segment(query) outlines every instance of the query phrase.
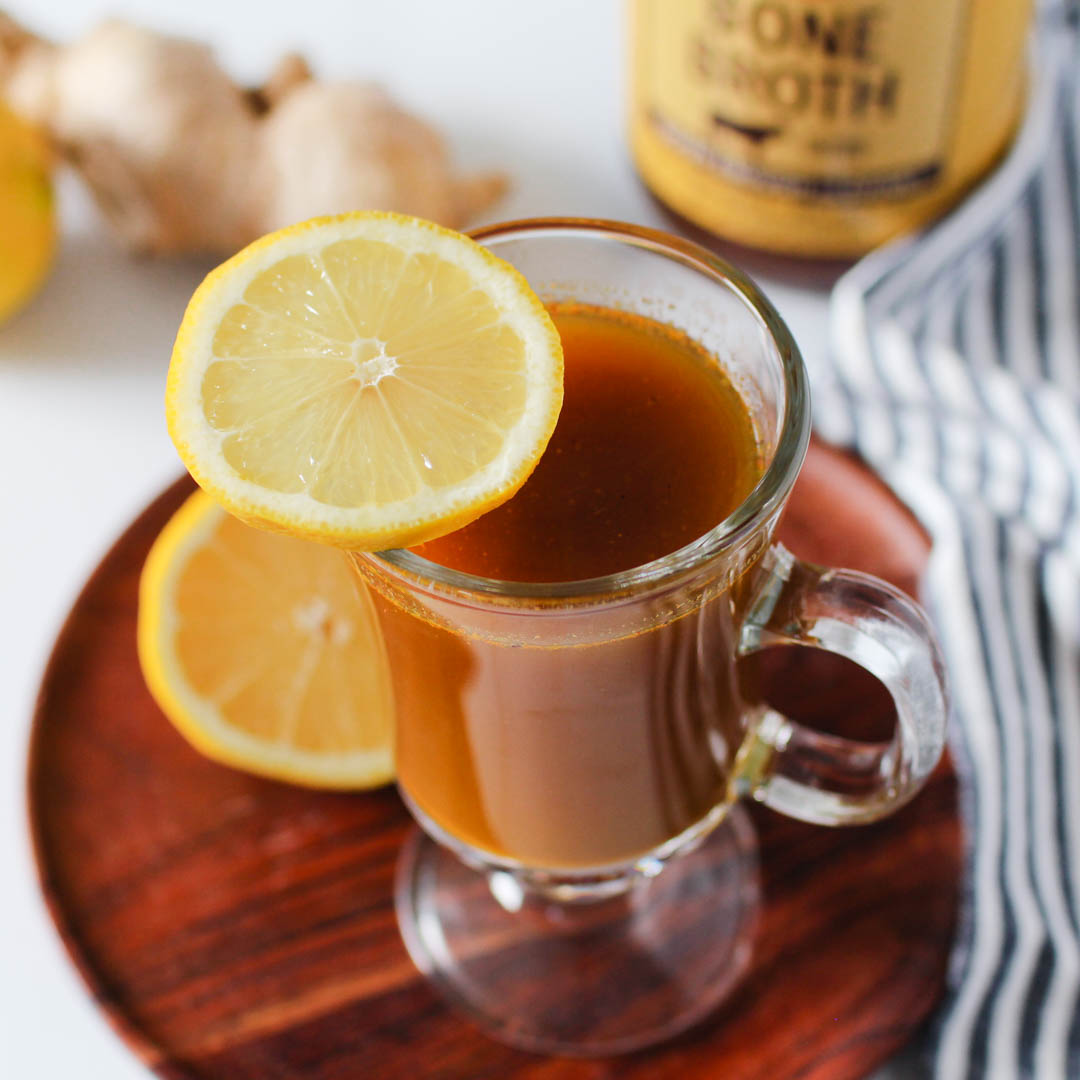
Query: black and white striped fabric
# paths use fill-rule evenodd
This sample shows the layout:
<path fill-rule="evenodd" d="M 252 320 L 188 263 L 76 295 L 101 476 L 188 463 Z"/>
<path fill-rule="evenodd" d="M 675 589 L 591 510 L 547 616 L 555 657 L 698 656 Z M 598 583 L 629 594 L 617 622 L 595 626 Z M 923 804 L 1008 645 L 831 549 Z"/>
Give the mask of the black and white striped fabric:
<path fill-rule="evenodd" d="M 1059 7 L 1042 11 L 1031 100 L 1017 144 L 1003 166 L 961 208 L 923 236 L 868 256 L 837 283 L 832 300 L 831 359 L 812 373 L 817 430 L 829 440 L 854 446 L 920 517 L 935 542 L 924 590 L 945 649 L 954 698 L 953 750 L 962 772 L 968 836 L 964 909 L 946 997 L 927 1040 L 928 1074 L 943 1078 L 1080 1078 L 1080 73 L 1076 21 Z"/>

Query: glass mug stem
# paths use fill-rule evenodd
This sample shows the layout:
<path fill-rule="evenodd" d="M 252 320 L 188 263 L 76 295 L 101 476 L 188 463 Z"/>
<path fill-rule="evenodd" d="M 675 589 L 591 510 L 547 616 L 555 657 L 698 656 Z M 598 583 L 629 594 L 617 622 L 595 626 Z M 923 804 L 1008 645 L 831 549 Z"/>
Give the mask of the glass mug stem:
<path fill-rule="evenodd" d="M 798 559 L 778 543 L 763 558 L 759 585 L 741 627 L 739 654 L 744 657 L 771 646 L 794 645 L 813 647 L 845 657 L 878 678 L 892 697 L 898 719 L 895 733 L 889 742 L 862 742 L 815 731 L 770 708 L 762 708 L 752 734 L 741 750 L 734 777 L 736 796 L 749 796 L 781 813 L 815 824 L 830 826 L 868 823 L 894 811 L 918 791 L 940 758 L 944 745 L 947 715 L 947 693 L 943 661 L 925 614 L 901 590 L 867 574 L 821 567 Z"/>

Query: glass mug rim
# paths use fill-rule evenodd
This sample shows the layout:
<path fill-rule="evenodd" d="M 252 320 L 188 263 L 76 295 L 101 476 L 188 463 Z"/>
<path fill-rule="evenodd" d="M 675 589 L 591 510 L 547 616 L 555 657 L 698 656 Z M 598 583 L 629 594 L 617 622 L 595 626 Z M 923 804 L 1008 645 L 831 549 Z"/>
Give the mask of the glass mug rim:
<path fill-rule="evenodd" d="M 624 597 L 664 587 L 739 545 L 783 505 L 802 466 L 810 436 L 810 410 L 808 378 L 799 348 L 778 312 L 751 279 L 721 257 L 691 241 L 651 228 L 612 220 L 578 217 L 538 217 L 493 224 L 471 230 L 468 235 L 479 242 L 552 236 L 614 242 L 662 256 L 695 271 L 735 294 L 766 330 L 776 349 L 783 375 L 784 406 L 774 452 L 759 481 L 742 503 L 709 531 L 675 551 L 635 567 L 603 576 L 563 582 L 521 582 L 489 578 L 445 567 L 406 549 L 390 549 L 364 555 L 417 586 L 452 592 L 457 598 L 488 606 L 501 600 L 550 600 L 587 601 L 614 595 Z"/>

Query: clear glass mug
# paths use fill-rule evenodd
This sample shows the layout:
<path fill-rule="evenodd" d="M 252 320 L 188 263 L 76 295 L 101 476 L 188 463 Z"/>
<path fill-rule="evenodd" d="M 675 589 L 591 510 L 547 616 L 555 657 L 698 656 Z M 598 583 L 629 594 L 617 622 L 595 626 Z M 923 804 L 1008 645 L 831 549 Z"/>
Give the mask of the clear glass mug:
<path fill-rule="evenodd" d="M 499 1039 L 536 1051 L 591 1054 L 628 1051 L 673 1035 L 714 1009 L 735 983 L 750 957 L 757 892 L 754 838 L 737 800 L 748 796 L 795 818 L 827 826 L 868 822 L 889 813 L 916 793 L 941 756 L 948 713 L 943 668 L 932 630 L 921 610 L 897 589 L 868 575 L 811 566 L 772 542 L 772 533 L 804 459 L 810 432 L 809 393 L 802 359 L 784 323 L 751 281 L 719 258 L 689 242 L 635 226 L 588 220 L 535 220 L 492 226 L 473 233 L 477 240 L 520 270 L 545 300 L 573 300 L 648 314 L 693 336 L 727 369 L 753 416 L 764 454 L 764 476 L 743 504 L 702 538 L 654 562 L 600 579 L 552 584 L 501 582 L 453 571 L 405 550 L 353 554 L 355 566 L 376 597 L 394 685 L 399 789 L 423 831 L 414 834 L 399 863 L 397 910 L 403 937 L 415 962 L 448 998 Z M 855 742 L 808 730 L 759 702 L 744 700 L 735 668 L 740 657 L 775 644 L 805 645 L 842 654 L 878 677 L 894 698 L 898 721 L 891 742 Z"/>

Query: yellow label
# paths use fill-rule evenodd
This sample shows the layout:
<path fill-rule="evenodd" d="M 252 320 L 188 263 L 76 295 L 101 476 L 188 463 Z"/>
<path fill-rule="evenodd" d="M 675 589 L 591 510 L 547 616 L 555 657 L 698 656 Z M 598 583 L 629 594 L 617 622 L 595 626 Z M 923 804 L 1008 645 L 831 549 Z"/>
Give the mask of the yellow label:
<path fill-rule="evenodd" d="M 746 182 L 824 198 L 842 198 L 869 194 L 903 196 L 932 185 L 941 173 L 951 134 L 952 107 L 963 57 L 967 0 L 880 0 L 871 3 L 836 0 L 637 0 L 637 104 L 658 135 L 705 166 Z"/>

